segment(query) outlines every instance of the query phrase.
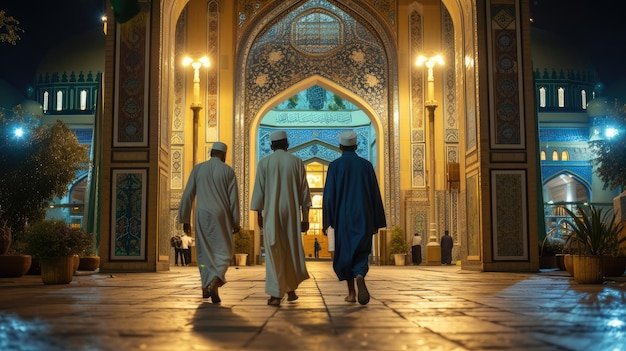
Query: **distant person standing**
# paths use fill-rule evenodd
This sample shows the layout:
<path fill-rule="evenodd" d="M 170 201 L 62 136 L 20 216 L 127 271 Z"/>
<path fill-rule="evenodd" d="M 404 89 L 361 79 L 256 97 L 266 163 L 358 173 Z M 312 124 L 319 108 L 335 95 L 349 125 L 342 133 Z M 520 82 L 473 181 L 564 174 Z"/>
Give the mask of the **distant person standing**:
<path fill-rule="evenodd" d="M 317 260 L 319 257 L 319 253 L 321 249 L 321 247 L 320 243 L 319 243 L 317 238 L 315 238 L 314 245 L 314 256 Z"/>
<path fill-rule="evenodd" d="M 184 252 L 182 248 L 182 235 L 177 235 L 171 238 L 172 246 L 173 246 L 175 250 L 175 266 L 178 266 L 178 263 L 180 259 L 181 266 L 185 266 L 185 257 Z"/>
<path fill-rule="evenodd" d="M 210 159 L 194 166 L 187 183 L 182 197 L 179 212 L 179 219 L 183 226 L 183 230 L 188 236 L 191 232 L 190 220 L 193 201 L 197 197 L 195 213 L 196 251 L 202 286 L 202 294 L 203 298 L 211 297 L 213 304 L 221 301 L 217 289 L 226 283 L 225 275 L 233 255 L 233 243 L 232 234 L 239 231 L 240 216 L 238 186 L 236 177 L 233 169 L 225 163 L 227 147 L 224 143 L 215 142 L 212 147 Z"/>
<path fill-rule="evenodd" d="M 445 234 L 441 238 L 440 242 L 441 250 L 441 254 L 442 264 L 446 265 L 450 265 L 452 261 L 452 256 L 453 240 L 451 236 L 449 235 L 449 231 L 445 229 Z"/>
<path fill-rule="evenodd" d="M 347 280 L 348 295 L 344 300 L 348 302 L 358 302 L 362 305 L 369 303 L 370 297 L 364 278 L 369 270 L 368 261 L 372 248 L 372 236 L 381 228 L 386 227 L 386 222 L 383 204 L 374 168 L 370 162 L 356 154 L 357 144 L 357 134 L 351 131 L 341 133 L 340 140 L 341 157 L 331 162 L 328 168 L 323 197 L 323 225 L 325 229 L 334 228 L 334 243 L 333 268 L 340 281 Z M 358 297 L 355 288 L 355 278 L 358 289 Z"/>
<path fill-rule="evenodd" d="M 183 265 L 188 267 L 191 261 L 191 247 L 193 246 L 194 242 L 193 238 L 189 235 L 188 235 L 184 231 L 181 237 L 181 248 L 183 252 L 183 253 L 184 260 Z"/>
<path fill-rule="evenodd" d="M 306 268 L 301 232 L 306 232 L 309 227 L 308 217 L 310 208 L 312 204 L 304 164 L 301 159 L 287 152 L 289 146 L 286 131 L 277 131 L 270 134 L 271 146 L 273 153 L 261 159 L 258 164 L 250 209 L 256 211 L 258 224 L 264 231 L 264 242 L 266 258 L 266 275 L 265 292 L 269 294 L 268 305 L 279 306 L 286 293 L 288 301 L 295 301 L 298 297 L 295 292 L 300 283 L 310 277 Z"/>
<path fill-rule="evenodd" d="M 417 265 L 421 264 L 422 260 L 421 247 L 422 237 L 418 234 L 420 233 L 415 233 L 413 238 L 412 241 L 412 245 L 411 249 L 412 253 L 412 264 Z"/>

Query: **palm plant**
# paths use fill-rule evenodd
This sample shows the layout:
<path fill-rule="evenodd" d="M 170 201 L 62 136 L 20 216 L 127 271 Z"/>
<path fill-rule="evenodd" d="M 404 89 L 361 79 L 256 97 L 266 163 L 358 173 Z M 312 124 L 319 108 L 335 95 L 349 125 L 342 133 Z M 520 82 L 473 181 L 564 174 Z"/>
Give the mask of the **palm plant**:
<path fill-rule="evenodd" d="M 585 206 L 577 205 L 577 214 L 568 208 L 564 208 L 570 218 L 566 221 L 571 228 L 571 233 L 567 239 L 567 245 L 577 247 L 580 254 L 585 255 L 617 255 L 619 251 L 619 245 L 626 240 L 626 237 L 620 238 L 620 234 L 623 228 L 622 222 L 616 220 L 616 214 L 611 211 L 591 205 Z"/>

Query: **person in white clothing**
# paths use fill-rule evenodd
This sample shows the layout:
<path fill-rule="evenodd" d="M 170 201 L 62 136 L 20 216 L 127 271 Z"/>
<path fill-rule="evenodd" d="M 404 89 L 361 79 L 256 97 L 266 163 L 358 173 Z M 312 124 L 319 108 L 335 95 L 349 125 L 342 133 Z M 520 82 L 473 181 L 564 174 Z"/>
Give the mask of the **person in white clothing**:
<path fill-rule="evenodd" d="M 258 224 L 264 231 L 264 242 L 266 257 L 266 275 L 265 292 L 269 294 L 268 305 L 279 306 L 283 297 L 287 294 L 287 301 L 295 301 L 298 297 L 295 292 L 301 282 L 309 278 L 305 263 L 305 258 L 301 232 L 306 232 L 309 227 L 308 217 L 310 208 L 312 204 L 304 164 L 301 159 L 287 152 L 289 146 L 286 131 L 277 131 L 270 134 L 271 146 L 273 153 L 261 159 L 258 164 L 255 182 L 251 202 L 250 209 L 256 211 Z"/>
<path fill-rule="evenodd" d="M 185 266 L 189 266 L 189 265 L 191 261 L 191 248 L 194 244 L 194 239 L 189 235 L 188 235 L 184 231 L 181 237 L 181 249 L 183 250 L 183 254 L 184 262 L 181 263 Z"/>
<path fill-rule="evenodd" d="M 218 288 L 226 283 L 225 275 L 233 255 L 233 243 L 232 234 L 240 230 L 240 216 L 238 186 L 234 170 L 225 163 L 227 147 L 224 143 L 215 142 L 212 147 L 210 159 L 194 166 L 187 183 L 182 197 L 179 212 L 179 220 L 183 225 L 183 230 L 188 236 L 191 232 L 190 219 L 194 200 L 197 196 L 195 212 L 196 249 L 198 265 L 201 277 L 203 298 L 211 297 L 213 303 L 220 303 Z"/>

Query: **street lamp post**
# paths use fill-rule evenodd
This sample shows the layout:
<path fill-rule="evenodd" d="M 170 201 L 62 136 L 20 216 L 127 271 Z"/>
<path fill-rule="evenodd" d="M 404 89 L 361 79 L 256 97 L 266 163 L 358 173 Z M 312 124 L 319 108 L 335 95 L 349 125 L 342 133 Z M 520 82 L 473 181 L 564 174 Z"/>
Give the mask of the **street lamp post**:
<path fill-rule="evenodd" d="M 426 249 L 426 264 L 435 264 L 441 262 L 441 248 L 438 240 L 437 229 L 436 206 L 435 179 L 435 117 L 435 111 L 437 107 L 437 102 L 434 98 L 434 76 L 433 69 L 436 64 L 444 65 L 442 57 L 438 55 L 429 57 L 420 55 L 415 63 L 418 66 L 426 65 L 427 69 L 427 99 L 425 102 L 425 107 L 428 112 L 429 122 L 429 144 L 430 166 L 428 178 L 429 198 L 429 215 L 430 219 L 429 238 Z"/>
<path fill-rule="evenodd" d="M 202 108 L 200 100 L 200 75 L 199 71 L 202 66 L 209 67 L 210 65 L 209 59 L 205 56 L 198 59 L 194 59 L 190 57 L 185 57 L 183 60 L 183 65 L 192 67 L 194 71 L 193 84 L 193 96 L 194 100 L 191 104 L 191 109 L 193 112 L 193 160 L 193 164 L 196 165 L 197 163 L 198 135 L 198 127 L 199 113 Z"/>

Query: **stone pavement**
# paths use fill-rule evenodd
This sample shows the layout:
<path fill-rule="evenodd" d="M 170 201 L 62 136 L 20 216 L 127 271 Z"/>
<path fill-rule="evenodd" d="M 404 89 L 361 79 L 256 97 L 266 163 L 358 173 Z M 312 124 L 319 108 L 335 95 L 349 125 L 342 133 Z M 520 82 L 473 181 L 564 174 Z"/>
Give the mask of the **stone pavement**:
<path fill-rule="evenodd" d="M 0 350 L 325 350 L 626 350 L 626 277 L 617 278 L 602 285 L 583 285 L 576 283 L 563 272 L 521 273 L 495 273 L 464 271 L 457 266 L 372 266 L 365 280 L 372 298 L 368 305 L 343 302 L 347 290 L 344 282 L 337 282 L 330 261 L 306 261 L 312 279 L 305 281 L 297 291 L 300 298 L 293 302 L 283 301 L 280 307 L 268 306 L 264 286 L 265 266 L 230 267 L 227 275 L 228 283 L 220 289 L 221 305 L 213 304 L 202 298 L 197 267 L 172 267 L 171 271 L 159 273 L 99 274 L 82 272 L 68 285 L 42 285 L 39 275 L 0 279 Z"/>

